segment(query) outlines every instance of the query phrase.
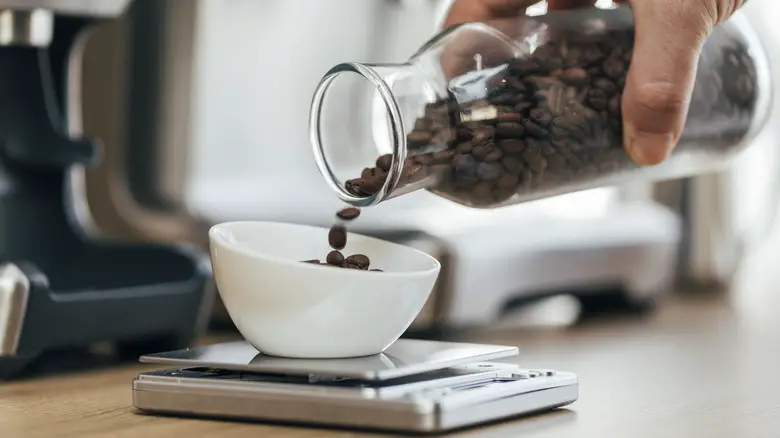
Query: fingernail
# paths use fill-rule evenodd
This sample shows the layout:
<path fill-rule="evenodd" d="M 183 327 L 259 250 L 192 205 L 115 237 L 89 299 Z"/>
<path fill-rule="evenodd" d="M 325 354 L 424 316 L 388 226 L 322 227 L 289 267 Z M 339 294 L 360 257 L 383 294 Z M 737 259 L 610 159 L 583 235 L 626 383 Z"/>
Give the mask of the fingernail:
<path fill-rule="evenodd" d="M 640 131 L 627 124 L 624 130 L 624 145 L 627 153 L 631 159 L 640 165 L 647 166 L 651 166 L 659 164 L 666 160 L 672 151 L 675 143 L 674 137 L 671 133 L 659 134 Z"/>

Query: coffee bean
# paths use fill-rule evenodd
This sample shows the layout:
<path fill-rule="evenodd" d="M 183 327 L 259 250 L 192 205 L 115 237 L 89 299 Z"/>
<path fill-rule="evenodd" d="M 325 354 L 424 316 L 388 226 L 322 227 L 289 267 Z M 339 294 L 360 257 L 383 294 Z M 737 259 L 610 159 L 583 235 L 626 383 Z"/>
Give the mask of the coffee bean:
<path fill-rule="evenodd" d="M 496 126 L 495 133 L 499 138 L 521 138 L 525 134 L 526 128 L 522 124 L 518 123 L 500 123 Z"/>
<path fill-rule="evenodd" d="M 547 131 L 543 129 L 540 125 L 530 120 L 526 120 L 524 124 L 525 129 L 530 136 L 537 138 L 547 138 Z"/>
<path fill-rule="evenodd" d="M 608 110 L 611 116 L 616 118 L 620 117 L 621 111 L 621 96 L 617 95 L 610 99 L 608 106 Z"/>
<path fill-rule="evenodd" d="M 407 135 L 407 142 L 411 145 L 425 145 L 431 142 L 432 138 L 431 133 L 423 131 L 413 131 Z"/>
<path fill-rule="evenodd" d="M 518 183 L 519 179 L 517 175 L 512 173 L 505 173 L 498 180 L 496 185 L 501 188 L 509 189 L 513 189 Z"/>
<path fill-rule="evenodd" d="M 601 90 L 608 95 L 610 95 L 617 92 L 617 85 L 612 81 L 606 78 L 596 78 L 593 83 L 594 87 Z"/>
<path fill-rule="evenodd" d="M 360 254 L 355 254 L 347 257 L 345 261 L 349 264 L 356 266 L 361 269 L 367 269 L 370 264 L 370 259 L 366 255 Z"/>
<path fill-rule="evenodd" d="M 415 131 L 427 131 L 431 128 L 432 122 L 431 120 L 424 118 L 420 118 L 415 121 L 414 130 Z"/>
<path fill-rule="evenodd" d="M 530 116 L 531 120 L 537 124 L 541 126 L 546 126 L 554 119 L 550 111 L 538 108 L 530 111 Z"/>
<path fill-rule="evenodd" d="M 515 113 L 502 113 L 497 116 L 497 121 L 500 123 L 522 123 L 523 119 L 522 115 Z"/>
<path fill-rule="evenodd" d="M 571 68 L 562 72 L 560 77 L 563 82 L 568 85 L 576 86 L 580 86 L 585 84 L 588 82 L 589 76 L 586 70 L 582 68 Z"/>
<path fill-rule="evenodd" d="M 348 207 L 341 210 L 337 213 L 337 217 L 343 220 L 353 220 L 360 216 L 361 212 L 359 208 L 355 207 Z"/>
<path fill-rule="evenodd" d="M 379 157 L 376 162 L 376 166 L 385 171 L 389 171 L 392 165 L 392 163 L 393 159 L 392 154 L 386 154 Z"/>
<path fill-rule="evenodd" d="M 472 144 L 470 143 L 460 143 L 456 148 L 456 152 L 459 154 L 468 154 L 472 152 L 473 148 Z"/>
<path fill-rule="evenodd" d="M 501 164 L 496 163 L 492 163 L 484 162 L 477 165 L 476 172 L 477 177 L 482 180 L 487 181 L 491 181 L 499 178 L 502 172 Z"/>
<path fill-rule="evenodd" d="M 493 130 L 488 128 L 486 129 L 482 129 L 478 131 L 475 131 L 472 141 L 472 145 L 479 145 L 493 138 Z"/>
<path fill-rule="evenodd" d="M 341 252 L 337 250 L 334 250 L 327 254 L 326 261 L 327 263 L 332 265 L 341 266 L 344 262 L 345 258 Z"/>
<path fill-rule="evenodd" d="M 347 239 L 347 235 L 346 228 L 341 225 L 334 225 L 329 232 L 328 239 L 330 246 L 334 249 L 339 250 L 343 249 L 346 245 Z"/>
<path fill-rule="evenodd" d="M 522 172 L 524 167 L 522 162 L 518 159 L 514 157 L 510 156 L 511 157 L 504 157 L 501 162 L 504 168 L 509 172 L 514 174 L 518 174 Z"/>
<path fill-rule="evenodd" d="M 476 158 L 481 159 L 485 157 L 490 151 L 490 147 L 486 144 L 484 145 L 477 146 L 472 149 L 471 155 Z"/>
<path fill-rule="evenodd" d="M 531 102 L 521 102 L 523 103 L 519 103 L 513 107 L 513 111 L 518 113 L 522 115 L 527 113 L 528 110 L 534 106 Z"/>
<path fill-rule="evenodd" d="M 313 259 L 309 260 L 303 261 L 303 263 L 318 264 L 320 264 L 320 261 L 317 259 Z"/>
<path fill-rule="evenodd" d="M 589 91 L 588 100 L 591 106 L 597 109 L 602 110 L 607 108 L 608 102 L 608 98 L 606 94 L 602 89 L 594 88 Z"/>
<path fill-rule="evenodd" d="M 493 148 L 486 156 L 485 154 L 484 161 L 487 162 L 494 162 L 498 161 L 502 158 L 503 154 L 501 150 L 499 149 Z"/>
<path fill-rule="evenodd" d="M 450 150 L 446 150 L 444 151 L 440 151 L 433 154 L 432 164 L 449 164 L 454 156 L 457 154 L 456 151 Z"/>
<path fill-rule="evenodd" d="M 420 155 L 417 155 L 413 157 L 411 157 L 413 162 L 416 164 L 423 165 L 427 165 L 432 163 L 433 159 L 434 158 L 430 155 L 424 154 Z"/>
<path fill-rule="evenodd" d="M 526 145 L 523 141 L 515 139 L 506 139 L 498 142 L 498 146 L 504 153 L 509 154 L 519 154 L 524 150 Z"/>
<path fill-rule="evenodd" d="M 626 72 L 627 68 L 625 63 L 618 56 L 612 56 L 606 60 L 603 67 L 605 74 L 612 79 L 616 79 Z"/>

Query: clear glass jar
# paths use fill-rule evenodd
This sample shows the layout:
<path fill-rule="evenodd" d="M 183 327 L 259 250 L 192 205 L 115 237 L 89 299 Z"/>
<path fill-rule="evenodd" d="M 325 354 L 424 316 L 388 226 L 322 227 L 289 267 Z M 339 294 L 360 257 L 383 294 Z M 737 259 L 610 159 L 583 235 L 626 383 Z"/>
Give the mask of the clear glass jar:
<path fill-rule="evenodd" d="M 637 166 L 624 151 L 622 138 L 621 99 L 634 40 L 633 17 L 629 5 L 546 12 L 493 23 L 471 23 L 450 27 L 432 39 L 403 64 L 375 64 L 345 63 L 336 66 L 325 75 L 315 91 L 310 114 L 310 136 L 318 168 L 342 201 L 362 208 L 423 188 L 465 206 L 492 208 L 597 187 L 688 176 L 720 168 L 749 144 L 766 122 L 771 94 L 768 60 L 761 43 L 739 13 L 717 27 L 704 46 L 684 133 L 672 155 L 662 164 L 649 167 Z"/>

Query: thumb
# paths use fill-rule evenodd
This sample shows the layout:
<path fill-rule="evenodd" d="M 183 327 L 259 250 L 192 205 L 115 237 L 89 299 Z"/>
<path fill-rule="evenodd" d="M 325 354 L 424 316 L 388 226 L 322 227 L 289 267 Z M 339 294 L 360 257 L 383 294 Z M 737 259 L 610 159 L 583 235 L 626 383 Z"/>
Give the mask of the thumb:
<path fill-rule="evenodd" d="M 677 144 L 684 128 L 701 48 L 713 25 L 714 20 L 702 3 L 685 0 L 631 0 L 635 26 L 635 45 L 623 95 L 622 108 L 624 127 L 624 145 L 629 156 L 639 165 L 655 165 L 665 160 Z"/>

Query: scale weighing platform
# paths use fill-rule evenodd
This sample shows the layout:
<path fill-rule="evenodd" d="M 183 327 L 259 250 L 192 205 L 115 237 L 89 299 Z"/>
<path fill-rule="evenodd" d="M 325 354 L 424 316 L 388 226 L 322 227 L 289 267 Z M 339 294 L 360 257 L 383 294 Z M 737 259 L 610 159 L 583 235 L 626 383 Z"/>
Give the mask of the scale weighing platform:
<path fill-rule="evenodd" d="M 172 365 L 170 369 L 141 373 L 133 380 L 133 402 L 137 409 L 151 413 L 276 422 L 403 432 L 438 433 L 553 409 L 573 403 L 578 397 L 578 379 L 573 373 L 549 370 L 528 370 L 515 365 L 490 361 L 518 355 L 517 347 L 405 339 L 399 339 L 382 354 L 351 359 L 290 359 L 262 355 L 245 340 L 142 356 L 140 362 Z"/>

